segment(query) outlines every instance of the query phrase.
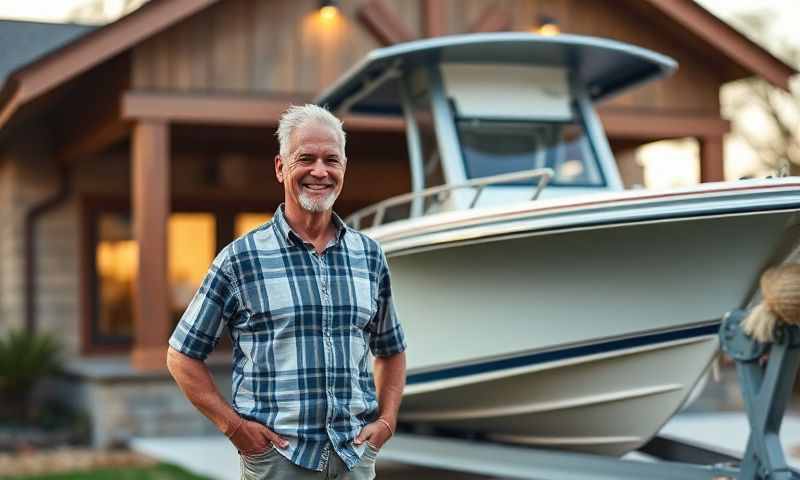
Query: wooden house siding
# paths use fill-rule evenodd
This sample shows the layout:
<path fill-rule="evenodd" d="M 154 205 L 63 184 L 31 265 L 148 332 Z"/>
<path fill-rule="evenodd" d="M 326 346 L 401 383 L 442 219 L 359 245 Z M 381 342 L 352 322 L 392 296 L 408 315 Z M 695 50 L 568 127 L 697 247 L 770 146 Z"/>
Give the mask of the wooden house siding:
<path fill-rule="evenodd" d="M 363 0 L 346 0 L 341 3 L 342 15 L 335 21 L 323 25 L 316 15 L 318 2 L 310 0 L 287 1 L 275 0 L 228 0 L 215 5 L 142 43 L 133 50 L 132 85 L 133 89 L 187 91 L 221 91 L 259 94 L 280 92 L 311 95 L 327 86 L 368 52 L 379 45 L 358 22 L 356 12 Z M 611 38 L 631 43 L 663 53 L 676 59 L 682 67 L 673 77 L 639 88 L 608 103 L 609 107 L 714 112 L 719 112 L 718 92 L 722 81 L 713 65 L 713 60 L 695 52 L 652 19 L 626 7 L 626 2 L 603 0 L 462 0 L 458 2 L 445 2 L 445 31 L 449 33 L 467 33 L 491 7 L 501 12 L 510 20 L 509 30 L 530 31 L 541 15 L 558 19 L 562 32 Z M 421 35 L 421 2 L 417 0 L 395 0 L 387 2 L 415 35 Z"/>
<path fill-rule="evenodd" d="M 313 94 L 336 79 L 341 73 L 372 49 L 378 46 L 369 34 L 352 21 L 357 1 L 343 2 L 342 8 L 346 15 L 320 28 L 315 1 L 249 0 L 228 0 L 212 7 L 135 47 L 133 53 L 132 83 L 134 89 L 162 89 L 184 91 L 227 91 L 253 93 L 280 92 Z"/>
<path fill-rule="evenodd" d="M 707 58 L 694 52 L 675 39 L 673 34 L 666 32 L 655 18 L 643 16 L 636 10 L 627 7 L 627 2 L 620 0 L 506 0 L 499 1 L 485 0 L 463 0 L 459 2 L 445 2 L 446 7 L 447 29 L 451 32 L 468 32 L 482 14 L 492 6 L 506 12 L 511 23 L 510 29 L 516 31 L 530 31 L 535 28 L 540 17 L 549 17 L 557 20 L 562 33 L 594 36 L 614 39 L 647 48 L 672 57 L 678 61 L 680 68 L 674 76 L 636 89 L 611 101 L 606 105 L 617 107 L 654 109 L 660 108 L 719 112 L 718 90 L 723 80 L 716 76 Z"/>

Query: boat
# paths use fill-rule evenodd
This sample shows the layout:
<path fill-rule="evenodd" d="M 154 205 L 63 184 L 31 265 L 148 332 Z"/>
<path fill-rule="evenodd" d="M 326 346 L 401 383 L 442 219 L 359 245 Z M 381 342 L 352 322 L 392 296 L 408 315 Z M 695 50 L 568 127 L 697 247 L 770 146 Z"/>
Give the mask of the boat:
<path fill-rule="evenodd" d="M 758 276 L 768 266 L 797 259 L 800 201 L 800 178 L 773 178 L 710 183 L 669 191 L 625 190 L 594 105 L 637 85 L 669 75 L 678 66 L 668 56 L 608 39 L 570 35 L 542 36 L 525 33 L 496 33 L 439 37 L 373 50 L 315 101 L 338 113 L 396 115 L 406 121 L 411 191 L 355 212 L 347 221 L 381 243 L 389 261 L 396 307 L 407 336 L 408 381 L 398 420 L 411 428 L 475 435 L 493 441 L 618 456 L 641 447 L 698 392 L 718 351 L 718 330 L 723 314 L 758 299 Z"/>

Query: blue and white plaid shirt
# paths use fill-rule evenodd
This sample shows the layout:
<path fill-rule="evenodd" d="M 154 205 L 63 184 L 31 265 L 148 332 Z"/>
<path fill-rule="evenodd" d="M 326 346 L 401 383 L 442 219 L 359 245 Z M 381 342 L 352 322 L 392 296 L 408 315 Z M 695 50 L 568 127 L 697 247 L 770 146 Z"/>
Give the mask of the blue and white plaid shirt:
<path fill-rule="evenodd" d="M 384 254 L 376 241 L 348 227 L 334 214 L 337 234 L 320 256 L 288 226 L 281 206 L 271 221 L 235 240 L 220 252 L 169 340 L 171 348 L 193 358 L 204 360 L 215 346 L 225 325 L 229 327 L 233 343 L 233 407 L 244 417 L 262 423 L 288 441 L 289 447 L 277 450 L 296 465 L 315 470 L 324 470 L 332 447 L 350 469 L 357 464 L 366 447 L 353 445 L 353 441 L 363 426 L 377 417 L 378 407 L 368 350 L 377 356 L 389 356 L 405 350 L 404 336 L 393 306 L 389 272 Z"/>

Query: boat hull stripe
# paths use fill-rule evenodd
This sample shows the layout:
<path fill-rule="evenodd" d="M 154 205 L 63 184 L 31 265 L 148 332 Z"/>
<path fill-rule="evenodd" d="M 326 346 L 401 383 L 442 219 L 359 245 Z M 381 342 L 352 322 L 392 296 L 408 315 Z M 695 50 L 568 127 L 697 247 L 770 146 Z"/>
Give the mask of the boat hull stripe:
<path fill-rule="evenodd" d="M 406 383 L 410 385 L 456 378 L 528 366 L 536 364 L 562 360 L 661 343 L 672 341 L 715 334 L 719 331 L 719 321 L 703 326 L 626 338 L 562 349 L 528 354 L 510 358 L 442 369 L 428 372 L 414 373 L 408 375 Z"/>

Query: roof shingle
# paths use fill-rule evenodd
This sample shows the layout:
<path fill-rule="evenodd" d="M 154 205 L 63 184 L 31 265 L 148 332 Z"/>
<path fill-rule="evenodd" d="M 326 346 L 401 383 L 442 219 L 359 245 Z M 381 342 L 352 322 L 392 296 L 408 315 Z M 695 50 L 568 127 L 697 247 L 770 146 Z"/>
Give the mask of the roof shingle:
<path fill-rule="evenodd" d="M 21 67 L 32 62 L 51 51 L 64 45 L 84 34 L 98 27 L 91 25 L 48 23 L 0 19 L 0 62 L 0 86 L 4 83 L 9 74 Z"/>

